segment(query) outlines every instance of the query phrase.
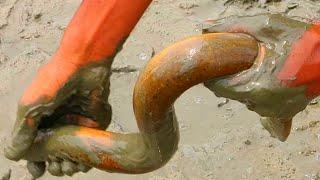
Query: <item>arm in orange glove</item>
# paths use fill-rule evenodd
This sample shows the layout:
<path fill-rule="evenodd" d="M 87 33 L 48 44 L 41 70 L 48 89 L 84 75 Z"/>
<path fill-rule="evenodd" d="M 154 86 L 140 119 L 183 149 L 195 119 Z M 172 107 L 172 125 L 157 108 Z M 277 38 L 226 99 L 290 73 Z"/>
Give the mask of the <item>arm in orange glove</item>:
<path fill-rule="evenodd" d="M 262 42 L 265 50 L 262 56 L 263 58 L 248 70 L 234 75 L 205 83 L 205 85 L 219 96 L 227 97 L 244 103 L 251 110 L 266 118 L 261 119 L 262 124 L 272 135 L 282 141 L 285 141 L 290 133 L 292 119 L 296 114 L 304 109 L 312 99 L 320 94 L 320 45 L 320 25 L 310 22 L 304 22 L 293 19 L 280 14 L 262 14 L 255 16 L 248 16 L 240 17 L 234 16 L 219 20 L 218 23 L 205 31 L 211 32 L 244 32 L 252 35 L 258 40 Z"/>
<path fill-rule="evenodd" d="M 67 28 L 62 40 L 60 46 L 49 62 L 41 68 L 33 81 L 23 95 L 19 104 L 16 122 L 12 133 L 12 137 L 5 150 L 6 157 L 13 160 L 20 160 L 33 142 L 40 128 L 47 128 L 58 121 L 78 124 L 101 129 L 106 128 L 110 121 L 111 109 L 107 99 L 109 94 L 109 82 L 110 68 L 113 58 L 140 18 L 152 0 L 84 0 Z"/>

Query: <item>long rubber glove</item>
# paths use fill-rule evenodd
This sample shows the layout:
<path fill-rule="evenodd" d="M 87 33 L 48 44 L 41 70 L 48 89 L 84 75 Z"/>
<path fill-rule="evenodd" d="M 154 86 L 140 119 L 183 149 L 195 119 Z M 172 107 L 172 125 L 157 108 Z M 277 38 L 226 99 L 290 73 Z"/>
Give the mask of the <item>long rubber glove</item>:
<path fill-rule="evenodd" d="M 299 21 L 280 14 L 261 14 L 263 15 L 240 17 L 234 16 L 219 20 L 211 27 L 205 30 L 205 32 L 243 32 L 252 35 L 264 44 L 264 57 L 248 70 L 231 76 L 211 81 L 204 84 L 217 95 L 230 98 L 245 103 L 249 109 L 254 111 L 265 118 L 261 118 L 261 123 L 272 135 L 282 141 L 285 141 L 290 133 L 292 119 L 295 115 L 306 107 L 311 100 L 320 94 L 320 27 L 317 23 Z"/>
<path fill-rule="evenodd" d="M 109 90 L 109 82 L 110 68 L 113 58 L 152 0 L 84 0 L 66 30 L 59 48 L 48 63 L 41 68 L 31 84 L 24 93 L 19 103 L 16 122 L 13 129 L 11 138 L 5 150 L 5 156 L 12 160 L 20 160 L 33 143 L 39 128 L 48 128 L 59 121 L 63 123 L 72 124 L 76 124 L 101 129 L 106 128 L 110 122 L 111 110 L 108 100 Z M 70 162 L 62 163 L 64 173 L 71 175 L 74 171 L 75 165 Z M 28 167 L 32 172 L 32 168 L 44 168 L 44 163 L 33 163 L 29 162 Z M 34 174 L 37 178 L 41 174 Z M 57 162 L 53 157 L 52 161 Z M 53 166 L 58 165 L 55 162 Z"/>

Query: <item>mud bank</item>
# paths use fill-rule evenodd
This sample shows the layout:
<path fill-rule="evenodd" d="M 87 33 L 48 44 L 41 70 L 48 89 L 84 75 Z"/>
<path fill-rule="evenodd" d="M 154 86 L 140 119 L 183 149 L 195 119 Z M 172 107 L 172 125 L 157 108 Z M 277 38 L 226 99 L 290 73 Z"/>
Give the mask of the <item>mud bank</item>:
<path fill-rule="evenodd" d="M 319 179 L 320 150 L 320 107 L 316 101 L 294 119 L 292 133 L 287 141 L 283 143 L 270 137 L 260 124 L 258 115 L 249 111 L 242 105 L 233 101 L 225 103 L 225 99 L 215 97 L 205 88 L 199 85 L 186 92 L 176 103 L 177 116 L 180 126 L 181 139 L 178 151 L 166 166 L 156 171 L 142 175 L 134 175 L 112 174 L 93 169 L 87 174 L 80 173 L 73 176 L 74 179 L 130 179 L 257 179 Z M 113 108 L 113 122 L 111 130 L 130 132 L 136 132 L 137 128 L 132 109 L 132 95 L 134 84 L 138 76 L 139 71 L 146 63 L 151 56 L 170 44 L 185 37 L 201 33 L 201 29 L 206 26 L 206 22 L 210 22 L 215 19 L 231 15 L 252 15 L 265 12 L 283 12 L 291 16 L 297 16 L 301 18 L 320 19 L 320 6 L 318 1 L 292 1 L 274 2 L 260 1 L 256 2 L 208 0 L 155 0 L 152 4 L 116 58 L 114 64 L 114 72 L 111 78 L 111 98 L 110 102 Z M 13 125 L 15 117 L 16 103 L 25 86 L 29 83 L 36 70 L 41 64 L 45 63 L 57 47 L 63 31 L 81 1 L 75 0 L 0 0 L 0 128 L 1 148 Z M 8 168 L 12 168 L 12 179 L 31 179 L 26 170 L 26 163 L 22 161 L 15 163 L 6 160 L 0 151 L 0 172 L 8 172 Z M 47 173 L 42 179 L 57 179 Z M 69 177 L 64 177 L 60 179 L 72 179 Z"/>

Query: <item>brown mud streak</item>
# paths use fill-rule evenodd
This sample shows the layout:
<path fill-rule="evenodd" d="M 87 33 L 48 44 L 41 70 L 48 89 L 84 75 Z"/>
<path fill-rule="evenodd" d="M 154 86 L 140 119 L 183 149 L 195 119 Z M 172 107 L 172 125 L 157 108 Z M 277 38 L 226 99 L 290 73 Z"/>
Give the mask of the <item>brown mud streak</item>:
<path fill-rule="evenodd" d="M 177 149 L 179 140 L 179 136 L 178 123 L 176 119 L 173 104 L 178 97 L 186 90 L 195 85 L 211 79 L 227 75 L 233 74 L 251 67 L 259 53 L 259 43 L 252 37 L 248 35 L 239 33 L 213 33 L 203 35 L 195 36 L 179 42 L 167 48 L 153 58 L 148 64 L 145 69 L 141 74 L 136 84 L 133 97 L 135 116 L 141 133 L 122 134 L 77 126 L 73 126 L 69 125 L 53 129 L 44 133 L 33 145 L 29 152 L 26 154 L 25 159 L 33 161 L 44 161 L 50 155 L 69 159 L 110 172 L 135 173 L 145 173 L 162 167 L 170 159 Z"/>

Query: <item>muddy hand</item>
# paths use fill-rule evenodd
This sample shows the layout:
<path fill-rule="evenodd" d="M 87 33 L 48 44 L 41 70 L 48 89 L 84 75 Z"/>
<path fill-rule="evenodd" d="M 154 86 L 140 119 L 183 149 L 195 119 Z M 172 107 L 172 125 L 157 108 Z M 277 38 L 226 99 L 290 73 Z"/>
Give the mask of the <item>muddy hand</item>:
<path fill-rule="evenodd" d="M 17 160 L 23 157 L 23 152 L 30 147 L 33 142 L 35 137 L 40 131 L 48 129 L 58 125 L 67 124 L 74 124 L 93 128 L 104 129 L 109 125 L 111 114 L 111 108 L 107 101 L 109 93 L 109 82 L 110 66 L 111 62 L 95 63 L 81 67 L 71 64 L 58 62 L 57 55 L 48 64 L 42 67 L 31 85 L 26 91 L 19 104 L 16 123 L 12 134 L 13 136 L 10 144 L 6 147 L 5 152 L 6 157 L 10 159 Z M 39 166 L 40 170 L 45 167 L 43 163 L 37 162 L 36 163 L 28 162 L 28 169 L 32 172 L 33 167 Z M 47 160 L 53 161 L 51 158 Z M 63 161 L 58 161 L 63 164 Z"/>
<path fill-rule="evenodd" d="M 41 132 L 62 124 L 72 124 L 99 129 L 105 129 L 108 125 L 110 121 L 111 110 L 108 102 L 110 66 L 115 55 L 148 6 L 151 0 L 141 0 L 135 3 L 135 6 L 127 6 L 132 0 L 124 0 L 98 1 L 84 0 L 66 30 L 59 48 L 50 61 L 40 69 L 36 77 L 23 95 L 19 104 L 16 122 L 13 130 L 11 139 L 5 150 L 6 157 L 13 160 L 18 160 L 25 157 L 26 153 L 34 142 Z M 41 176 L 45 168 L 44 161 L 49 161 L 49 172 L 55 175 L 65 174 L 70 175 L 74 172 L 80 170 L 86 170 L 86 168 L 67 159 L 56 158 L 52 156 L 41 161 L 29 162 L 28 169 L 37 177 Z"/>
<path fill-rule="evenodd" d="M 108 172 L 117 172 L 134 174 L 150 172 L 161 167 L 167 163 L 176 151 L 178 147 L 179 137 L 179 128 L 173 105 L 176 99 L 184 92 L 191 87 L 202 82 L 218 77 L 232 74 L 247 69 L 251 67 L 257 56 L 260 49 L 257 41 L 252 37 L 248 35 L 239 33 L 214 33 L 191 37 L 182 41 L 178 42 L 167 48 L 157 55 L 152 58 L 140 75 L 135 87 L 133 98 L 134 108 L 137 124 L 139 128 L 139 133 L 117 133 L 84 127 L 69 125 L 51 129 L 39 136 L 27 153 L 26 158 L 31 161 L 41 161 L 49 156 L 53 156 L 63 159 L 65 158 L 88 166 L 92 166 Z"/>
<path fill-rule="evenodd" d="M 262 15 L 243 17 L 238 17 L 234 16 L 216 21 L 214 26 L 204 30 L 204 32 L 244 32 L 252 35 L 258 40 L 262 42 L 262 48 L 265 50 L 260 52 L 260 57 L 249 70 L 230 76 L 206 82 L 205 85 L 217 95 L 240 101 L 247 105 L 248 109 L 256 112 L 263 117 L 261 120 L 262 125 L 275 137 L 282 141 L 286 140 L 290 133 L 292 118 L 307 106 L 310 100 L 319 95 L 320 91 L 320 73 L 319 69 L 320 65 L 319 61 L 320 55 L 320 26 L 312 23 L 291 19 L 279 14 L 262 14 Z"/>

